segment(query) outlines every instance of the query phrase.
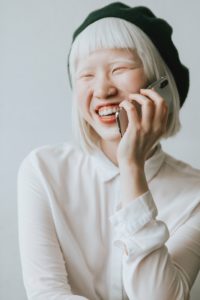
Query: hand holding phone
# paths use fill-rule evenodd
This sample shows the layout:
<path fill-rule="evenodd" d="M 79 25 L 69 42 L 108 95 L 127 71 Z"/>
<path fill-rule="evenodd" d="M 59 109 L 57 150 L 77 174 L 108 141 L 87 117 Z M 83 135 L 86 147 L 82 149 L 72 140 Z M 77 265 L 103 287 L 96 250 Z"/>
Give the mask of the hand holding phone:
<path fill-rule="evenodd" d="M 154 82 L 147 87 L 147 89 L 151 89 L 153 88 L 161 97 L 165 99 L 168 105 L 168 113 L 169 115 L 172 111 L 172 96 L 167 78 L 165 75 L 164 77 L 162 77 L 158 80 Z M 117 112 L 116 113 L 116 121 L 121 137 L 122 137 L 126 130 L 128 125 L 128 118 L 126 110 L 123 108 L 119 108 L 121 109 Z"/>

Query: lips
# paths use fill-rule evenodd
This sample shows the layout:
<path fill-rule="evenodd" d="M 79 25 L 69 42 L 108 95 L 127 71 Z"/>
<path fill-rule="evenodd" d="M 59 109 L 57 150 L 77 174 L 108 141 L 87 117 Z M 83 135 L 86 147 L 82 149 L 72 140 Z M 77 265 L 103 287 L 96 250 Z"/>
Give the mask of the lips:
<path fill-rule="evenodd" d="M 97 113 L 102 110 L 105 109 L 107 109 L 115 107 L 119 107 L 119 103 L 106 103 L 104 104 L 99 105 L 95 108 L 95 112 Z"/>
<path fill-rule="evenodd" d="M 116 119 L 115 115 L 101 116 L 97 114 L 97 116 L 100 122 L 104 124 L 109 124 L 116 123 Z"/>

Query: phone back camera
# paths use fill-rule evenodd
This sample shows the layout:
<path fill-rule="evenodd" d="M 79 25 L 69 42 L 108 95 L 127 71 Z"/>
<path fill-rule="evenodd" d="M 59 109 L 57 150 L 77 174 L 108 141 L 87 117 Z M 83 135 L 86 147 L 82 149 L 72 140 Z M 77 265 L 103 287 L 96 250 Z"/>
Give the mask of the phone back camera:
<path fill-rule="evenodd" d="M 168 85 L 168 80 L 166 78 L 162 83 L 161 81 L 160 88 L 163 88 Z"/>

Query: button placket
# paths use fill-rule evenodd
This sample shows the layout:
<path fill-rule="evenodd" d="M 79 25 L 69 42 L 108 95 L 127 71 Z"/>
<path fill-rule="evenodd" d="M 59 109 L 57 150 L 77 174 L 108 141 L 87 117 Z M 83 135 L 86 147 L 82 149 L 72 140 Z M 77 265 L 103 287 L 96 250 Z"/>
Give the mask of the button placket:
<path fill-rule="evenodd" d="M 110 300 L 124 300 L 123 293 L 122 271 L 122 261 L 123 249 L 113 244 L 113 240 L 114 240 L 116 234 L 114 230 L 115 229 L 111 227 L 111 278 L 111 287 Z M 114 200 L 115 200 L 113 213 L 115 212 L 119 204 L 120 199 L 119 198 L 119 178 L 118 176 L 115 180 L 115 185 Z"/>

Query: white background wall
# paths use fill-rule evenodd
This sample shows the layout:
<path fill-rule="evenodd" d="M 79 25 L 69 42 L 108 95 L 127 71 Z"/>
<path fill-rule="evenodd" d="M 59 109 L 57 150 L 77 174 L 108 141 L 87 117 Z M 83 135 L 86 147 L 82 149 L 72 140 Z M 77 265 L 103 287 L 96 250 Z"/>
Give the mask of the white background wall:
<path fill-rule="evenodd" d="M 0 0 L 0 144 L 0 242 L 0 300 L 26 300 L 25 292 L 23 287 L 19 256 L 17 230 L 16 174 L 20 163 L 30 150 L 41 145 L 62 142 L 70 139 L 70 122 L 71 100 L 70 90 L 67 77 L 66 61 L 72 33 L 90 11 L 113 1 L 71 0 Z M 190 68 L 191 80 L 189 96 L 181 112 L 182 130 L 176 137 L 164 143 L 164 148 L 171 154 L 190 163 L 200 169 L 200 100 L 199 91 L 200 79 L 199 72 L 200 42 L 199 38 L 200 22 L 199 14 L 200 8 L 200 2 L 196 0 L 191 1 L 175 0 L 149 0 L 131 1 L 125 0 L 125 4 L 136 5 L 147 5 L 153 10 L 155 14 L 167 19 L 174 29 L 173 39 L 180 52 L 182 61 Z M 192 300 L 198 300 L 200 277 L 199 275 L 192 291 Z"/>

